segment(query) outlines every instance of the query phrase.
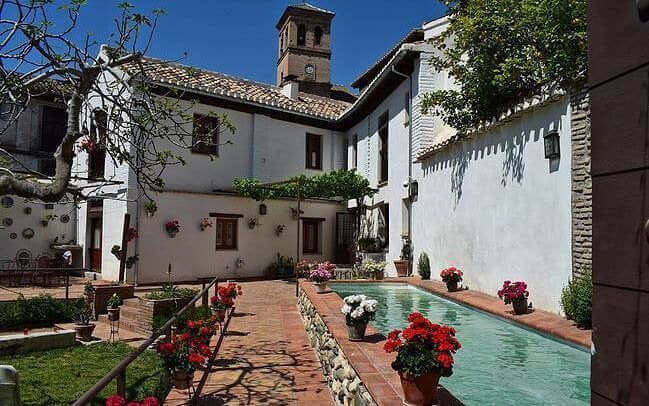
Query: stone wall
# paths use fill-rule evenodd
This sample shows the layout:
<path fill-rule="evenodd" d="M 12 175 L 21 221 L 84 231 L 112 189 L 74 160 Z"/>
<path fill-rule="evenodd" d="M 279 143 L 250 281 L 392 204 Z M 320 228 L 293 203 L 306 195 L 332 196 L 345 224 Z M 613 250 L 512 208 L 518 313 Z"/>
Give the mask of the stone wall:
<path fill-rule="evenodd" d="M 337 405 L 362 406 L 377 405 L 349 362 L 338 343 L 329 330 L 304 291 L 301 291 L 298 301 L 298 306 L 302 317 L 309 342 L 314 349 L 319 360 L 325 377 Z"/>
<path fill-rule="evenodd" d="M 592 191 L 591 158 L 590 104 L 587 90 L 571 93 L 571 128 L 572 150 L 572 180 L 571 184 L 572 194 L 572 265 L 573 275 L 578 276 L 586 269 L 590 269 L 592 265 Z"/>

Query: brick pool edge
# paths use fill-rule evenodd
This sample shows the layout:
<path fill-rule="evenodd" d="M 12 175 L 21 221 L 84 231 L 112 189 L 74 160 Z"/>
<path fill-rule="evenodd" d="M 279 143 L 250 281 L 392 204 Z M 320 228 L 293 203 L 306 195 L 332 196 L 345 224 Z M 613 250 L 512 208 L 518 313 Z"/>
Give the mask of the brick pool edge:
<path fill-rule="evenodd" d="M 398 374 L 390 367 L 394 355 L 385 353 L 382 348 L 385 337 L 370 325 L 367 327 L 366 340 L 359 342 L 353 342 L 348 340 L 344 317 L 339 310 L 343 303 L 342 299 L 333 291 L 323 294 L 317 294 L 311 282 L 301 280 L 298 301 L 298 306 L 310 344 L 315 351 L 332 394 L 337 405 L 354 404 L 359 406 L 374 405 L 403 405 L 403 395 Z M 439 390 L 439 406 L 457 406 L 462 404 L 440 385 Z"/>

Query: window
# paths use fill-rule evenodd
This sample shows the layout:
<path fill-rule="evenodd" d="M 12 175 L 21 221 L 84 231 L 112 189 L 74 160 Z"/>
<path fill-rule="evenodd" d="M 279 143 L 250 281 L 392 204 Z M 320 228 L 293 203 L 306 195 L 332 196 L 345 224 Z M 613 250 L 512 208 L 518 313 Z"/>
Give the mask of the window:
<path fill-rule="evenodd" d="M 357 168 L 358 166 L 358 135 L 354 134 L 353 138 L 352 153 L 352 162 L 353 168 Z"/>
<path fill-rule="evenodd" d="M 235 218 L 216 218 L 216 250 L 237 250 L 238 244 L 237 245 L 238 229 L 238 220 Z"/>
<path fill-rule="evenodd" d="M 208 115 L 194 114 L 193 120 L 194 130 L 192 138 L 192 152 L 197 153 L 214 155 L 218 156 L 219 132 L 219 121 L 217 117 L 209 116 Z"/>
<path fill-rule="evenodd" d="M 304 24 L 300 24 L 298 27 L 297 36 L 297 45 L 300 46 L 304 46 L 306 43 L 306 28 Z"/>
<path fill-rule="evenodd" d="M 379 146 L 379 183 L 387 183 L 388 179 L 388 116 L 389 118 L 388 112 L 386 112 L 380 116 L 378 120 Z"/>
<path fill-rule="evenodd" d="M 319 46 L 320 45 L 322 40 L 323 31 L 319 26 L 315 28 L 314 33 L 314 44 Z"/>
<path fill-rule="evenodd" d="M 283 51 L 284 47 L 284 37 L 283 33 L 280 33 L 280 52 Z"/>
<path fill-rule="evenodd" d="M 303 254 L 318 254 L 321 252 L 320 247 L 320 225 L 323 219 L 303 218 Z"/>
<path fill-rule="evenodd" d="M 306 168 L 311 169 L 322 170 L 322 160 L 321 135 L 313 134 L 307 134 L 306 139 Z"/>
<path fill-rule="evenodd" d="M 408 126 L 410 122 L 410 96 L 409 92 L 405 92 L 404 109 L 405 113 L 404 126 Z"/>
<path fill-rule="evenodd" d="M 107 113 L 102 110 L 95 110 L 93 113 L 93 117 L 91 125 L 91 136 L 97 140 L 97 146 L 89 153 L 88 160 L 88 177 L 92 179 L 100 179 L 104 177 L 105 171 L 105 165 L 106 151 L 103 147 L 107 134 Z"/>
<path fill-rule="evenodd" d="M 384 204 L 380 206 L 380 210 L 381 220 L 379 226 L 382 227 L 382 233 L 384 248 L 389 246 L 389 204 Z"/>

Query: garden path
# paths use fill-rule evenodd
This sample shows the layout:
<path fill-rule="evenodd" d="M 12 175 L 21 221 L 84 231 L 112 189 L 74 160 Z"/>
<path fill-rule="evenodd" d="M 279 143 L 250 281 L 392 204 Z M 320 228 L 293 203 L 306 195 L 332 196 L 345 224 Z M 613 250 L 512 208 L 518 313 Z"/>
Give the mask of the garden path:
<path fill-rule="evenodd" d="M 243 294 L 237 301 L 236 313 L 232 317 L 226 337 L 213 365 L 204 373 L 199 371 L 195 376 L 197 389 L 202 378 L 205 382 L 201 387 L 199 405 L 307 405 L 311 406 L 334 405 L 314 352 L 308 343 L 302 322 L 297 309 L 294 284 L 281 281 L 242 282 Z M 172 390 L 164 405 L 188 405 L 187 392 Z"/>

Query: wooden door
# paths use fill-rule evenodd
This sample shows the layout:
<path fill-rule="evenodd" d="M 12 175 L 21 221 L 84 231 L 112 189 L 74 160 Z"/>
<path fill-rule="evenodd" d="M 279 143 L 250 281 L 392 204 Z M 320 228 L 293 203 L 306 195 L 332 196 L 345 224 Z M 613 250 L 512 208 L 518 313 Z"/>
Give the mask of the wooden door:
<path fill-rule="evenodd" d="M 102 254 L 102 218 L 92 218 L 91 221 L 91 244 L 89 250 L 90 267 L 93 271 L 97 272 L 101 272 Z"/>

